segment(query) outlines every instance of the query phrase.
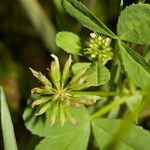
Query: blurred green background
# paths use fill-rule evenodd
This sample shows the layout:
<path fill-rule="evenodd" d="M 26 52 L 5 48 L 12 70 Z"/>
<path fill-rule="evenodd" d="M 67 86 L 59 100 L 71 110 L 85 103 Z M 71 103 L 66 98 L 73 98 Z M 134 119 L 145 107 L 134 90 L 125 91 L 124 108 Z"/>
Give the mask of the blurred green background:
<path fill-rule="evenodd" d="M 16 137 L 18 146 L 20 150 L 32 150 L 37 142 L 38 143 L 39 139 L 38 137 L 31 135 L 29 131 L 25 127 L 22 118 L 22 114 L 25 107 L 28 99 L 30 95 L 30 89 L 37 84 L 29 70 L 29 67 L 45 72 L 51 61 L 50 53 L 54 53 L 57 54 L 61 61 L 62 64 L 66 58 L 67 54 L 61 50 L 56 47 L 55 42 L 55 37 L 56 33 L 63 30 L 67 31 L 71 31 L 78 34 L 83 38 L 87 37 L 90 31 L 84 28 L 73 18 L 66 13 L 63 9 L 61 5 L 61 0 L 1 0 L 0 3 L 0 83 L 4 88 L 9 106 L 15 130 Z M 81 0 L 88 8 L 110 28 L 116 33 L 116 26 L 118 17 L 120 10 L 120 0 Z M 137 0 L 124 0 L 122 9 L 126 6 L 132 4 L 133 2 L 137 2 Z M 0 139 L 0 149 L 3 149 L 3 145 Z M 2 140 L 2 134 L 0 129 L 0 134 Z"/>

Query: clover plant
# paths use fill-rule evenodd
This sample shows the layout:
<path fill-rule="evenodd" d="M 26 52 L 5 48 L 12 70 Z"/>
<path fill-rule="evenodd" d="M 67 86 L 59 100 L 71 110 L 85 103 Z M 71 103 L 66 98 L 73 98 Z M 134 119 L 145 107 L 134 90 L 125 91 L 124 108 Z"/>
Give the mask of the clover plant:
<path fill-rule="evenodd" d="M 62 0 L 62 4 L 66 12 L 79 21 L 84 27 L 89 29 L 91 33 L 84 40 L 77 34 L 67 31 L 61 31 L 56 36 L 56 45 L 63 50 L 70 54 L 69 55 L 63 68 L 60 67 L 60 63 L 58 57 L 53 54 L 50 56 L 54 59 L 48 69 L 48 77 L 30 68 L 30 69 L 33 74 L 41 83 L 41 87 L 36 87 L 31 90 L 31 97 L 23 115 L 26 127 L 34 134 L 44 138 L 34 149 L 39 150 L 84 150 L 88 149 L 88 145 L 92 145 L 97 149 L 104 150 L 108 149 L 121 150 L 149 150 L 150 142 L 150 135 L 148 131 L 139 126 L 140 117 L 144 109 L 149 105 L 150 95 L 150 68 L 149 59 L 145 59 L 145 56 L 136 52 L 135 45 L 140 43 L 143 47 L 148 47 L 150 44 L 150 5 L 140 2 L 126 7 L 120 14 L 117 25 L 117 33 L 114 33 L 79 1 L 75 0 Z M 84 57 L 85 62 L 80 62 L 80 57 Z M 73 60 L 74 57 L 78 57 L 78 61 Z"/>

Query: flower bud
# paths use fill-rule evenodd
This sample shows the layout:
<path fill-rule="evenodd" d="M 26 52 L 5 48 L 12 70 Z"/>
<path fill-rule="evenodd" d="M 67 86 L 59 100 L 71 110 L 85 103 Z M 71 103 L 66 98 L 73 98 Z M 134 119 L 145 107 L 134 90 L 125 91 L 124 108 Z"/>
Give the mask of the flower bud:
<path fill-rule="evenodd" d="M 96 55 L 95 54 L 91 54 L 91 58 L 96 58 Z"/>
<path fill-rule="evenodd" d="M 98 41 L 102 41 L 103 38 L 100 36 L 98 36 Z"/>
<path fill-rule="evenodd" d="M 94 33 L 90 33 L 91 38 L 96 38 L 98 36 Z"/>
<path fill-rule="evenodd" d="M 105 40 L 109 45 L 111 43 L 111 39 L 107 37 Z"/>
<path fill-rule="evenodd" d="M 86 42 L 88 47 L 86 49 L 85 47 L 84 54 L 85 55 L 91 60 L 98 60 L 103 62 L 103 64 L 107 63 L 108 60 L 112 59 L 112 58 L 108 56 L 107 48 L 108 49 L 112 50 L 112 48 L 110 47 L 111 39 L 109 37 L 105 37 L 94 33 L 92 34 L 91 32 L 90 37 L 92 38 L 88 40 L 90 41 Z M 99 55 L 102 55 L 101 51 L 102 52 L 107 54 L 104 57 Z"/>

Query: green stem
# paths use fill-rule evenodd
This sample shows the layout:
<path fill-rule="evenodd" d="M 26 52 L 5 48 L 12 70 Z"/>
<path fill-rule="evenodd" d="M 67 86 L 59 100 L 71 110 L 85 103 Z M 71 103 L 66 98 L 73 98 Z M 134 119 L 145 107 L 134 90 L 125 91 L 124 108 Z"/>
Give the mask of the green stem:
<path fill-rule="evenodd" d="M 107 97 L 110 96 L 114 96 L 123 95 L 123 93 L 118 92 L 120 93 L 115 92 L 111 92 L 107 91 L 109 92 L 105 91 L 74 91 L 70 92 L 70 94 L 75 95 L 94 95 Z"/>
<path fill-rule="evenodd" d="M 114 101 L 106 106 L 102 108 L 93 114 L 90 119 L 93 120 L 91 119 L 97 118 L 105 114 L 111 110 L 111 109 L 119 106 L 127 101 L 129 99 L 127 97 L 123 97 L 118 100 Z"/>

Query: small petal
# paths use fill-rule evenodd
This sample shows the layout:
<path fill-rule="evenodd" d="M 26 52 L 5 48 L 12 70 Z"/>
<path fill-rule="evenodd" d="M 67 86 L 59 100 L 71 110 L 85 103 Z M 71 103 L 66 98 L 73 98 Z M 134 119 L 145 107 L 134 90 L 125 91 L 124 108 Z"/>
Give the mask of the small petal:
<path fill-rule="evenodd" d="M 69 84 L 69 88 L 72 89 L 70 88 L 74 89 L 76 88 L 77 85 L 78 87 L 78 82 L 83 75 L 84 75 L 88 68 L 87 67 L 82 69 L 77 73 L 76 73 L 72 79 Z"/>
<path fill-rule="evenodd" d="M 65 116 L 64 107 L 61 103 L 60 106 L 60 121 L 62 128 L 65 122 Z"/>
<path fill-rule="evenodd" d="M 48 85 L 46 85 L 45 84 L 44 89 L 47 94 L 53 94 L 52 87 Z"/>
<path fill-rule="evenodd" d="M 42 94 L 53 94 L 52 87 L 48 86 L 50 85 L 46 85 L 43 87 L 38 87 L 34 88 L 31 90 L 31 94 L 37 93 Z"/>
<path fill-rule="evenodd" d="M 54 107 L 52 111 L 52 114 L 50 120 L 50 126 L 54 125 L 56 121 L 58 114 L 58 109 L 59 107 L 57 103 L 55 106 L 52 107 Z"/>
<path fill-rule="evenodd" d="M 29 68 L 34 76 L 38 79 L 45 85 L 47 85 L 52 86 L 51 82 L 40 72 L 38 72 L 34 70 L 31 68 Z"/>
<path fill-rule="evenodd" d="M 61 77 L 60 68 L 58 57 L 53 54 L 51 55 L 54 59 L 54 60 L 51 64 L 50 74 L 53 82 L 54 84 L 57 88 L 58 90 L 60 87 L 60 81 Z"/>
<path fill-rule="evenodd" d="M 64 85 L 67 80 L 69 76 L 70 70 L 70 68 L 72 61 L 71 55 L 70 55 L 67 61 L 66 62 L 66 63 L 63 70 L 62 79 L 62 85 Z"/>
<path fill-rule="evenodd" d="M 51 103 L 48 103 L 40 109 L 38 113 L 35 114 L 36 116 L 41 115 L 47 111 L 47 109 L 51 107 Z"/>
<path fill-rule="evenodd" d="M 43 97 L 45 98 L 41 98 L 39 99 L 34 101 L 31 105 L 31 107 L 35 107 L 36 105 L 40 105 L 49 101 L 51 99 L 48 97 Z"/>

